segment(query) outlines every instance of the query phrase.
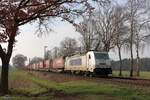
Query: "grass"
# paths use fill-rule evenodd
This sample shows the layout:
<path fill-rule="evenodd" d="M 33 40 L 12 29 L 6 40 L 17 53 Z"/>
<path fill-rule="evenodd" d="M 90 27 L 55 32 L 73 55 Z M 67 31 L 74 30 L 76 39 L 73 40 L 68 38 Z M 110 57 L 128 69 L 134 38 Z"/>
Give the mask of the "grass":
<path fill-rule="evenodd" d="M 35 77 L 35 76 L 24 71 L 18 70 L 12 70 L 9 75 L 10 75 L 10 80 L 9 82 L 11 94 L 7 96 L 1 97 L 0 96 L 0 100 L 6 100 L 10 98 L 12 100 L 57 100 L 102 100 L 150 100 L 150 96 L 149 98 L 150 92 L 150 88 L 144 89 L 140 89 L 136 87 L 131 87 L 123 85 L 124 86 L 117 85 L 110 83 L 105 83 L 101 82 L 101 83 L 83 80 L 79 80 L 64 82 L 60 82 L 60 83 L 49 80 L 43 79 L 39 77 Z"/>
<path fill-rule="evenodd" d="M 150 72 L 146 71 L 141 71 L 140 74 L 139 78 L 150 79 Z M 122 75 L 125 77 L 129 77 L 130 73 L 129 71 L 122 71 Z M 118 76 L 119 75 L 119 71 L 113 71 L 113 76 Z M 135 74 L 135 73 L 134 72 L 134 74 Z"/>
<path fill-rule="evenodd" d="M 88 82 L 87 84 L 87 81 L 81 81 L 79 82 L 71 82 L 63 83 L 62 86 L 64 88 L 60 88 L 64 91 L 68 93 L 74 94 L 74 93 L 82 95 L 93 96 L 93 95 L 97 98 L 99 98 L 96 100 L 98 100 L 102 97 L 100 96 L 106 96 L 110 97 L 115 98 L 114 100 L 118 98 L 122 98 L 122 100 L 130 100 L 134 98 L 137 98 L 134 100 L 138 100 L 138 98 L 142 99 L 143 100 L 147 100 L 145 99 L 149 100 L 150 99 L 148 95 L 149 95 L 149 92 L 146 93 L 145 91 L 138 91 L 138 89 L 132 88 L 132 89 L 128 87 L 122 87 L 112 84 L 108 84 L 100 83 Z M 67 89 L 66 87 L 67 85 Z"/>
<path fill-rule="evenodd" d="M 150 79 L 150 72 L 140 72 L 140 77 L 142 78 L 146 78 Z"/>

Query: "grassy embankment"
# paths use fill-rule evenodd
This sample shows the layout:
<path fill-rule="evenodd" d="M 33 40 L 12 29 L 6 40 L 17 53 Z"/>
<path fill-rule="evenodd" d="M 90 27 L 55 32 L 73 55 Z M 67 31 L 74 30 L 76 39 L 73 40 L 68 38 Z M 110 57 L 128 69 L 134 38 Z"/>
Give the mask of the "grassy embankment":
<path fill-rule="evenodd" d="M 140 74 L 140 76 L 136 78 L 139 78 L 150 79 L 150 72 L 146 71 L 148 72 L 145 71 L 141 71 Z M 122 71 L 122 76 L 125 77 L 129 77 L 130 73 L 129 71 Z M 113 71 L 113 76 L 118 76 L 119 75 L 119 71 Z M 135 74 L 135 73 L 134 72 L 134 74 Z"/>
<path fill-rule="evenodd" d="M 49 80 L 38 78 L 40 77 L 36 77 L 24 71 L 16 70 L 12 70 L 14 71 L 10 71 L 10 95 L 1 97 L 0 96 L 0 100 L 7 100 L 5 99 L 14 100 L 150 100 L 150 96 L 149 98 L 150 92 L 150 88 L 144 89 L 140 89 L 136 87 L 123 85 L 117 85 L 110 83 L 101 83 L 83 80 L 79 80 L 64 82 L 60 82 L 60 83 Z"/>

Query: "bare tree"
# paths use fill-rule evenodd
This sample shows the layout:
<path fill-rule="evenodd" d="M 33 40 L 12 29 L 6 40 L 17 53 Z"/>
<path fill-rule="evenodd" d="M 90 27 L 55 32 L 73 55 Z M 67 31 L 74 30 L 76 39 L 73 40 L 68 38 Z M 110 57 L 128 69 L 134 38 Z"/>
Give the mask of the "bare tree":
<path fill-rule="evenodd" d="M 145 19 L 143 20 L 142 21 L 137 23 L 137 30 L 134 38 L 134 42 L 136 50 L 136 75 L 139 76 L 140 76 L 140 64 L 141 66 L 140 60 L 140 56 L 139 52 L 141 52 L 138 50 L 143 50 L 146 44 L 146 40 L 148 40 L 144 37 L 148 35 L 145 33 L 148 33 L 144 30 L 147 30 L 148 26 L 147 28 L 147 24 L 149 27 L 150 22 L 149 24 L 150 20 L 149 19 Z"/>
<path fill-rule="evenodd" d="M 126 20 L 127 20 L 126 15 L 127 14 L 123 11 L 125 10 L 124 7 L 122 7 L 118 5 L 115 9 L 115 17 L 116 15 L 115 25 L 114 25 L 116 29 L 116 46 L 118 50 L 119 60 L 120 63 L 119 68 L 119 76 L 122 76 L 122 59 L 121 50 L 126 40 L 126 39 L 128 28 L 125 24 Z"/>
<path fill-rule="evenodd" d="M 109 4 L 104 6 L 100 6 L 98 3 L 98 10 L 96 11 L 94 17 L 95 15 L 95 28 L 97 35 L 98 33 L 99 39 L 98 37 L 99 42 L 97 46 L 99 50 L 100 49 L 102 48 L 103 51 L 110 52 L 108 51 L 116 46 L 116 45 L 115 41 L 116 43 L 117 32 L 119 30 L 116 30 L 116 26 L 122 21 L 117 20 L 116 15 L 115 8 L 116 10 L 117 5 L 112 5 L 111 3 Z"/>
<path fill-rule="evenodd" d="M 45 55 L 45 59 L 52 59 L 52 51 L 48 50 L 47 50 Z"/>
<path fill-rule="evenodd" d="M 128 18 L 129 30 L 130 28 L 129 33 L 130 34 L 129 37 L 130 52 L 131 56 L 131 66 L 130 75 L 132 78 L 133 74 L 134 65 L 133 56 L 134 58 L 133 53 L 133 47 L 134 43 L 135 43 L 137 58 L 136 62 L 137 64 L 137 74 L 139 77 L 139 59 L 140 61 L 139 52 L 139 46 L 141 45 L 139 45 L 141 41 L 143 36 L 141 35 L 145 35 L 142 33 L 144 33 L 143 30 L 142 30 L 146 23 L 149 23 L 150 20 L 149 19 L 148 20 L 146 16 L 147 12 L 145 8 L 146 2 L 146 0 L 128 0 L 127 7 Z"/>
<path fill-rule="evenodd" d="M 83 21 L 77 25 L 76 24 L 77 31 L 81 34 L 83 43 L 85 48 L 86 48 L 86 51 L 90 50 L 94 50 L 103 51 L 109 52 L 109 50 L 115 47 L 116 43 L 115 44 L 117 34 L 115 24 L 116 26 L 115 5 L 112 5 L 112 3 L 108 3 L 105 5 L 101 5 L 98 1 L 97 4 L 97 9 L 94 10 L 93 13 L 88 14 L 88 18 L 87 16 L 83 17 Z"/>
<path fill-rule="evenodd" d="M 94 27 L 93 27 L 95 23 L 94 24 L 94 20 L 93 20 L 91 15 L 87 16 L 83 16 L 83 21 L 81 22 L 77 25 L 76 26 L 76 31 L 80 33 L 81 35 L 81 41 L 84 51 L 86 52 L 90 50 L 95 50 L 95 44 L 97 44 L 97 37 L 95 36 L 97 36 L 95 32 Z"/>
<path fill-rule="evenodd" d="M 34 57 L 34 59 L 33 57 L 29 63 L 30 64 L 38 63 L 38 62 L 43 60 L 43 58 L 39 57 Z"/>
<path fill-rule="evenodd" d="M 75 39 L 66 37 L 62 42 L 61 40 L 60 47 L 62 50 L 62 54 L 63 52 L 64 56 L 68 56 L 74 54 L 76 51 L 77 46 L 78 48 L 77 43 L 77 41 Z"/>

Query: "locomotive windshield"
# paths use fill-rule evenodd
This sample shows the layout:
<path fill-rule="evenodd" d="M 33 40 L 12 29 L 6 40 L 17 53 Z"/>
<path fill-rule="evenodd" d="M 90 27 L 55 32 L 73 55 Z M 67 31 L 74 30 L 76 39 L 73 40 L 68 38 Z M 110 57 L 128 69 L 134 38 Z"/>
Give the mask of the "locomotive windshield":
<path fill-rule="evenodd" d="M 95 59 L 109 59 L 109 57 L 108 53 L 98 53 L 94 52 Z"/>

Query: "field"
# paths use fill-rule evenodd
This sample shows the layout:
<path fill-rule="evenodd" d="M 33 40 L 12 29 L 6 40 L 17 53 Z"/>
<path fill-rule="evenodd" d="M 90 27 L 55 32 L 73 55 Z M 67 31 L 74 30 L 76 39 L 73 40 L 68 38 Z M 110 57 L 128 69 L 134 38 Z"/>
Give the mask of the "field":
<path fill-rule="evenodd" d="M 72 76 L 54 73 L 32 72 L 20 70 L 14 69 L 16 70 L 11 70 L 9 75 L 10 79 L 9 83 L 10 93 L 10 94 L 6 96 L 0 97 L 0 100 L 150 100 L 150 87 L 140 86 L 131 86 L 126 84 L 118 83 L 117 84 L 109 81 L 105 81 L 101 80 L 98 81 L 92 78 L 81 77 L 77 76 Z"/>
<path fill-rule="evenodd" d="M 150 79 L 150 72 L 146 71 L 148 72 L 144 71 L 142 71 L 141 70 L 140 75 L 138 78 Z M 122 71 L 122 76 L 125 77 L 129 77 L 130 73 L 129 71 Z M 118 76 L 119 75 L 119 71 L 113 71 L 113 76 Z M 134 74 L 135 74 L 135 73 L 134 72 Z"/>

